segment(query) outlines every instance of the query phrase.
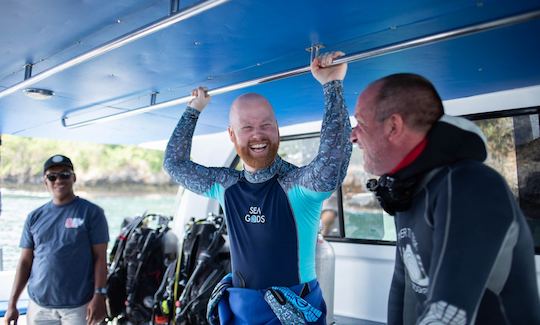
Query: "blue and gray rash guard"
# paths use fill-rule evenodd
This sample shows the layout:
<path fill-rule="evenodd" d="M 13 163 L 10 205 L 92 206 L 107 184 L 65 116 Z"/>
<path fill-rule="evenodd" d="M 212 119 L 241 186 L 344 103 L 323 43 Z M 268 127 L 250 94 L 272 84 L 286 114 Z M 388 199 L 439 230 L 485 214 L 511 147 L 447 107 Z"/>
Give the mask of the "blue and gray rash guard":
<path fill-rule="evenodd" d="M 229 168 L 205 167 L 190 161 L 192 138 L 199 112 L 188 106 L 171 137 L 165 153 L 164 166 L 173 179 L 195 193 L 218 200 L 225 212 L 230 242 L 234 286 L 256 289 L 263 289 L 272 286 L 290 286 L 316 279 L 315 266 L 316 239 L 322 202 L 341 184 L 347 169 L 352 148 L 349 138 L 351 130 L 348 114 L 343 97 L 342 81 L 332 81 L 324 85 L 325 109 L 321 132 L 321 140 L 318 154 L 311 163 L 303 167 L 297 167 L 283 160 L 278 155 L 270 167 L 252 173 Z"/>

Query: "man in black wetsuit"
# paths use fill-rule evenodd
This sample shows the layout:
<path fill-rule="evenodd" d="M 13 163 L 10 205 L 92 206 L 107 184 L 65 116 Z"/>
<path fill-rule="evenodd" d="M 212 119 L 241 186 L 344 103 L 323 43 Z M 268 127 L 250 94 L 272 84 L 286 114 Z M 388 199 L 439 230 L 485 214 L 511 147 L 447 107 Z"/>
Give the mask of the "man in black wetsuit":
<path fill-rule="evenodd" d="M 385 211 L 395 216 L 397 239 L 396 260 L 388 307 L 388 324 L 540 324 L 540 307 L 534 260 L 533 240 L 525 219 L 505 181 L 501 175 L 483 163 L 487 155 L 484 136 L 474 124 L 464 119 L 444 115 L 441 99 L 432 84 L 423 77 L 412 74 L 396 74 L 375 81 L 360 95 L 355 108 L 355 115 L 358 125 L 353 129 L 351 141 L 363 149 L 365 170 L 381 177 L 368 183 L 368 188 L 373 191 Z"/>

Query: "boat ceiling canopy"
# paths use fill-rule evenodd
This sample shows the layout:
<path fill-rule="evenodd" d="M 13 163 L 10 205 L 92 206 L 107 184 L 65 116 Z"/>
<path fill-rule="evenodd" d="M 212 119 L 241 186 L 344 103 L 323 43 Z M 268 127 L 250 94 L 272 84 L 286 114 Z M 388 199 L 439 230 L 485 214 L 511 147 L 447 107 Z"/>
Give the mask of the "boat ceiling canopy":
<path fill-rule="evenodd" d="M 444 101 L 504 90 L 540 85 L 540 2 L 536 0 L 506 1 L 468 0 L 444 1 L 422 0 L 400 1 L 338 1 L 316 0 L 283 1 L 211 0 L 206 2 L 180 1 L 177 9 L 175 1 L 99 0 L 88 1 L 70 0 L 4 0 L 0 7 L 0 134 L 103 143 L 132 144 L 164 140 L 169 137 L 185 107 L 184 103 L 102 123 L 95 119 L 186 97 L 198 85 L 216 89 L 308 66 L 311 54 L 305 49 L 317 44 L 323 44 L 323 51 L 341 50 L 347 54 L 370 53 L 412 40 L 513 17 L 527 18 L 473 33 L 469 33 L 367 57 L 350 63 L 345 83 L 345 96 L 351 114 L 358 95 L 370 82 L 386 75 L 401 72 L 419 73 L 434 82 Z M 323 98 L 320 85 L 308 73 L 216 94 L 200 119 L 196 134 L 222 133 L 227 127 L 229 106 L 235 97 L 246 92 L 257 92 L 267 97 L 274 107 L 280 126 L 320 120 L 323 112 Z M 101 46 L 118 40 L 134 31 L 141 33 L 145 27 L 177 17 L 186 16 L 178 21 L 104 53 L 36 81 L 31 79 L 43 76 L 74 58 L 80 58 Z M 28 96 L 37 89 L 51 90 L 55 94 L 41 100 Z M 89 120 L 93 122 L 84 126 L 72 128 L 65 126 Z M 26 79 L 30 84 L 22 89 L 13 88 Z M 207 3 L 209 8 L 187 15 Z"/>

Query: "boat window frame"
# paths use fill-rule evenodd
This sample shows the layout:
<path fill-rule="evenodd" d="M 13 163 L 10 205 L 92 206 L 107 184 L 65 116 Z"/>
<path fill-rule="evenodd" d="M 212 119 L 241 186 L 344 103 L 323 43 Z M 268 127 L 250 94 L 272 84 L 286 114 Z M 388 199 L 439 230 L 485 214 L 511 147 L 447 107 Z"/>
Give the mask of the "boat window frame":
<path fill-rule="evenodd" d="M 337 194 L 337 209 L 339 225 L 339 237 L 335 236 L 325 236 L 324 239 L 330 242 L 357 244 L 389 246 L 395 246 L 396 242 L 394 241 L 378 240 L 369 239 L 349 238 L 345 237 L 344 213 L 343 208 L 343 200 L 342 185 L 336 190 Z M 480 113 L 461 115 L 459 116 L 472 121 L 476 121 L 489 119 L 504 118 L 525 115 L 540 114 L 540 106 L 534 106 L 532 107 L 528 107 L 494 111 L 488 111 Z M 320 139 L 320 131 L 282 136 L 280 138 L 280 142 L 309 139 L 319 137 Z M 240 160 L 238 154 L 231 164 L 231 168 L 235 168 Z M 540 245 L 535 246 L 535 255 L 540 255 Z"/>

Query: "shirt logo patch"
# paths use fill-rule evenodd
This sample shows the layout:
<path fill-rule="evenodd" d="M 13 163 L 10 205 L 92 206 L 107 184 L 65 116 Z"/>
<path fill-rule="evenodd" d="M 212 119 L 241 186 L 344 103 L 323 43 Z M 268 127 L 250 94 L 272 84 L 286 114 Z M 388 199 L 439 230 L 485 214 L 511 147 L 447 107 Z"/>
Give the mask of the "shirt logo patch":
<path fill-rule="evenodd" d="M 84 222 L 85 221 L 81 218 L 72 218 L 70 217 L 65 220 L 65 228 L 77 228 L 83 224 Z"/>
<path fill-rule="evenodd" d="M 398 245 L 402 258 L 404 264 L 410 279 L 412 288 L 414 291 L 420 294 L 427 294 L 428 288 L 430 282 L 427 273 L 424 268 L 419 252 L 418 242 L 416 240 L 414 232 L 409 228 L 402 228 L 398 234 Z"/>
<path fill-rule="evenodd" d="M 244 219 L 246 223 L 265 223 L 266 219 L 265 215 L 263 215 L 260 207 L 250 207 L 249 212 L 245 215 Z"/>

